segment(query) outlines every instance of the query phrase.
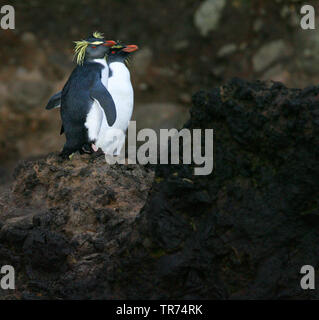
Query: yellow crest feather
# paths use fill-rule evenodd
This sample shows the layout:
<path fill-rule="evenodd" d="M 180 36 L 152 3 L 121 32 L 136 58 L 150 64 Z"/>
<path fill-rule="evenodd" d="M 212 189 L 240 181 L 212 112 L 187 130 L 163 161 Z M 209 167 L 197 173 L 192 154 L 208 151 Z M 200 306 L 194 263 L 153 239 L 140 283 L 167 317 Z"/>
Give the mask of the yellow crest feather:
<path fill-rule="evenodd" d="M 88 47 L 89 43 L 89 42 L 85 40 L 80 40 L 82 41 L 75 41 L 75 45 L 74 52 L 75 53 L 74 58 L 76 60 L 77 64 L 82 65 L 84 61 L 86 49 Z"/>
<path fill-rule="evenodd" d="M 93 34 L 94 37 L 96 38 L 103 39 L 104 37 L 103 33 L 101 33 L 97 31 L 96 30 Z"/>

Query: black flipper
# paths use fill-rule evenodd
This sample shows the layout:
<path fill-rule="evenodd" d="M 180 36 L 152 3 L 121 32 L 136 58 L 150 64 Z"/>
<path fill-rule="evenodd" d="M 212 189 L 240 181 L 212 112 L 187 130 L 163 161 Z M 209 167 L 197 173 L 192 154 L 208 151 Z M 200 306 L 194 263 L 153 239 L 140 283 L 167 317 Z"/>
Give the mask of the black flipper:
<path fill-rule="evenodd" d="M 64 128 L 62 124 L 61 126 L 60 134 L 61 136 L 64 132 Z"/>
<path fill-rule="evenodd" d="M 112 98 L 112 97 L 108 91 L 99 80 L 94 83 L 90 90 L 90 97 L 97 100 L 104 111 L 109 126 L 111 126 L 115 123 L 116 119 L 116 110 L 114 102 Z"/>
<path fill-rule="evenodd" d="M 48 103 L 45 109 L 49 110 L 60 106 L 61 102 L 61 96 L 62 92 L 61 91 L 57 93 L 50 98 Z"/>

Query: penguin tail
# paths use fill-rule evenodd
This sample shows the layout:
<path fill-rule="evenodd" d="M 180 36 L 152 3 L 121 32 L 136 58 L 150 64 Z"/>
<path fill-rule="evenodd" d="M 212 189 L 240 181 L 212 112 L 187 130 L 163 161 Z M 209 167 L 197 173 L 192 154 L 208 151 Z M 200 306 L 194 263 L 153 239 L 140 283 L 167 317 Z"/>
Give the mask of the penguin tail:
<path fill-rule="evenodd" d="M 49 100 L 49 101 L 45 108 L 47 110 L 51 110 L 51 109 L 60 107 L 61 103 L 61 93 L 62 95 L 61 91 L 51 97 Z"/>

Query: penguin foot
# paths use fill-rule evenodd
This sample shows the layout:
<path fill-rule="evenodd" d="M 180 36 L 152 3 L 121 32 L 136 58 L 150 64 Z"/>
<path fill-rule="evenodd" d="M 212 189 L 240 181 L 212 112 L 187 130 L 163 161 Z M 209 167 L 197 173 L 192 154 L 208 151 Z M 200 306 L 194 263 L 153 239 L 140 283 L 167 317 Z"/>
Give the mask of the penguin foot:
<path fill-rule="evenodd" d="M 85 154 L 83 153 L 92 154 L 94 151 L 91 146 L 92 145 L 86 144 L 84 144 L 80 150 L 79 149 L 80 154 Z"/>
<path fill-rule="evenodd" d="M 71 160 L 75 153 L 73 152 L 71 152 L 63 150 L 59 155 L 63 160 Z"/>

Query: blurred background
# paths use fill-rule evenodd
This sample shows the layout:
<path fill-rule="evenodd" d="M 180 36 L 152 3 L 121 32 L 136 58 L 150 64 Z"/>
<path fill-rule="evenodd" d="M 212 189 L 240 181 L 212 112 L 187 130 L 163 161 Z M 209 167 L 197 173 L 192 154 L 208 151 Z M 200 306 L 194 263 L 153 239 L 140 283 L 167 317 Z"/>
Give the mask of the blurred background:
<path fill-rule="evenodd" d="M 319 30 L 302 30 L 300 26 L 300 9 L 305 1 L 281 0 L 177 0 L 57 0 L 48 2 L 43 0 L 13 1 L 0 0 L 0 6 L 9 4 L 15 7 L 16 30 L 0 30 L 0 186 L 9 182 L 12 169 L 19 160 L 38 157 L 53 151 L 60 151 L 64 143 L 64 136 L 60 136 L 60 116 L 58 110 L 48 111 L 44 108 L 50 96 L 62 88 L 75 65 L 73 61 L 73 41 L 85 38 L 93 31 L 97 30 L 104 33 L 107 38 L 138 45 L 141 49 L 135 53 L 131 68 L 131 75 L 135 91 L 135 109 L 133 119 L 137 121 L 138 128 L 180 128 L 188 118 L 192 94 L 201 89 L 208 89 L 221 85 L 234 76 L 242 78 L 280 81 L 290 87 L 303 87 L 319 84 Z M 319 13 L 319 1 L 306 1 L 316 7 Z"/>

